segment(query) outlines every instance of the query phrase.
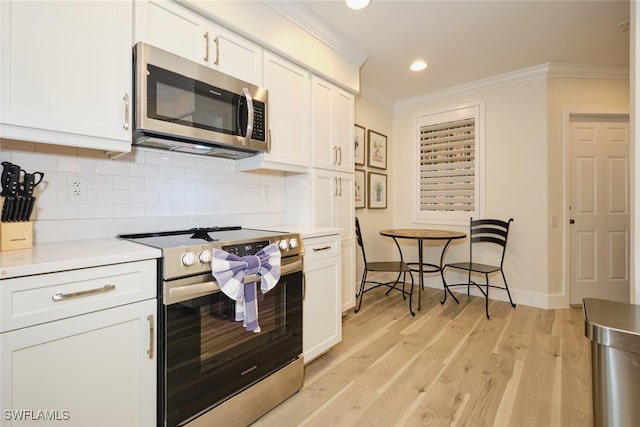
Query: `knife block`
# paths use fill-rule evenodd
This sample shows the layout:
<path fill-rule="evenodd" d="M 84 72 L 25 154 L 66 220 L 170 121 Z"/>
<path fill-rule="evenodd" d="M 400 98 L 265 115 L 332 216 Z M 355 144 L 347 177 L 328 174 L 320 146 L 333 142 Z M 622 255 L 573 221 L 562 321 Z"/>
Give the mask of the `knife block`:
<path fill-rule="evenodd" d="M 33 237 L 33 227 L 32 222 L 28 222 L 0 222 L 0 251 L 5 251 L 23 249 L 28 249 L 32 247 Z M 4 197 L 0 197 L 0 211 L 2 210 L 5 199 Z"/>
<path fill-rule="evenodd" d="M 0 251 L 5 251 L 21 249 L 27 249 L 32 247 L 33 236 L 33 231 L 32 222 L 0 222 Z"/>

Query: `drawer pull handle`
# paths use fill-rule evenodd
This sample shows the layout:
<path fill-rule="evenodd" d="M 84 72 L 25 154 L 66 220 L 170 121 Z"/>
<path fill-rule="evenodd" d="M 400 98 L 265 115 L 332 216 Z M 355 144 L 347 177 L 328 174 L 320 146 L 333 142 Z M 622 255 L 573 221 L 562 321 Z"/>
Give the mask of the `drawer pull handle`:
<path fill-rule="evenodd" d="M 52 296 L 52 300 L 55 302 L 66 300 L 94 295 L 108 292 L 116 290 L 116 285 L 109 284 L 99 288 L 69 293 L 58 293 Z"/>
<path fill-rule="evenodd" d="M 328 245 L 326 246 L 325 246 L 317 248 L 313 248 L 313 251 L 316 252 L 327 250 L 332 248 L 332 246 Z"/>
<path fill-rule="evenodd" d="M 153 359 L 154 357 L 154 349 L 155 343 L 154 345 L 155 334 L 154 321 L 154 317 L 153 315 L 149 315 L 148 314 L 147 319 L 149 323 L 149 347 L 147 350 L 147 354 L 149 359 Z"/>

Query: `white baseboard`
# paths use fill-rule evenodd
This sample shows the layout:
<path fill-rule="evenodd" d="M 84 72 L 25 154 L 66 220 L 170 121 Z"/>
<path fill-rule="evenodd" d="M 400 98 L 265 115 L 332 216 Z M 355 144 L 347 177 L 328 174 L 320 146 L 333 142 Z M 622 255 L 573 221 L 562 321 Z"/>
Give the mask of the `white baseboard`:
<path fill-rule="evenodd" d="M 538 293 L 525 290 L 510 288 L 511 297 L 516 305 L 525 305 L 538 308 L 547 309 L 562 309 L 569 308 L 568 299 L 564 295 L 558 294 L 554 295 Z M 489 298 L 493 300 L 505 301 L 509 302 L 507 292 L 499 289 L 491 288 L 489 292 Z M 389 273 L 381 273 L 373 274 L 369 275 L 368 279 L 381 281 L 386 280 L 393 280 L 394 277 L 390 279 L 385 277 Z M 432 283 L 433 281 L 425 281 L 425 286 L 434 289 L 442 290 L 442 284 Z M 479 290 L 473 285 L 470 290 L 470 295 L 483 297 Z M 466 295 L 466 288 L 461 287 L 451 289 L 452 291 Z M 413 275 L 416 286 L 418 283 L 417 275 Z M 358 282 L 355 289 L 359 289 L 360 283 Z"/>

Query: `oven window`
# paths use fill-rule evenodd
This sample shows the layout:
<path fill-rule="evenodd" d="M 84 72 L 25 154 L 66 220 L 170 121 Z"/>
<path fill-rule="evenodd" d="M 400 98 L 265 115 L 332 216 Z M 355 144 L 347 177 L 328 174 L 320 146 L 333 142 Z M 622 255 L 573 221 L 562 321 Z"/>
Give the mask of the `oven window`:
<path fill-rule="evenodd" d="M 255 338 L 253 333 L 247 331 L 242 325 L 242 321 L 235 321 L 235 302 L 219 291 L 218 293 L 207 296 L 200 307 L 201 353 L 201 362 L 205 363 L 211 357 L 237 346 L 241 346 Z M 276 308 L 277 304 L 275 292 L 264 294 L 257 292 L 258 304 L 258 319 L 262 334 L 275 334 L 272 338 L 279 333 L 286 333 L 285 325 Z M 277 327 L 279 323 L 282 329 L 278 332 Z"/>
<path fill-rule="evenodd" d="M 197 128 L 235 135 L 239 134 L 238 110 L 241 100 L 240 96 L 230 92 L 149 64 L 147 68 L 149 72 L 147 79 L 147 113 L 150 118 Z"/>
<path fill-rule="evenodd" d="M 258 333 L 246 331 L 241 321 L 235 321 L 235 303 L 221 292 L 187 301 L 164 306 L 162 321 L 166 337 L 164 345 L 164 382 L 166 426 L 178 425 L 209 409 L 297 358 L 302 352 L 302 272 L 297 272 L 282 277 L 274 288 L 265 294 L 258 293 L 258 322 L 262 331 Z"/>

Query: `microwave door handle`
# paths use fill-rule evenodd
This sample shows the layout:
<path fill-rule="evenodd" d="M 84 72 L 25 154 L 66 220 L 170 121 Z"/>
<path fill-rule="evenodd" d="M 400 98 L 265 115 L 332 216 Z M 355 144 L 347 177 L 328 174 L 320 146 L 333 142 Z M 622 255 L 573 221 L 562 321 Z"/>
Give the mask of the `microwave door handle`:
<path fill-rule="evenodd" d="M 249 146 L 249 142 L 251 138 L 252 134 L 254 117 L 254 109 L 252 99 L 249 90 L 246 88 L 242 88 L 242 95 L 246 98 L 247 112 L 247 125 L 245 137 L 243 143 L 244 146 Z"/>

